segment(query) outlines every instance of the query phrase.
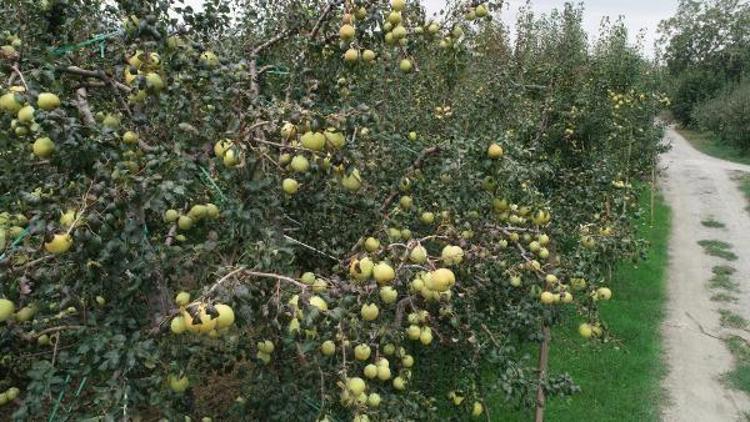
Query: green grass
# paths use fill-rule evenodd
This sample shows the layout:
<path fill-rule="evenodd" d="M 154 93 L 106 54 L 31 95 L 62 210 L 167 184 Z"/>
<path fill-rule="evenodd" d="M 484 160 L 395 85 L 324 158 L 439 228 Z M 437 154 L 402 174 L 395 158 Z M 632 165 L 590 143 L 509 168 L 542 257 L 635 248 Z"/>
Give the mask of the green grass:
<path fill-rule="evenodd" d="M 745 152 L 724 143 L 715 136 L 710 133 L 705 133 L 683 128 L 675 129 L 698 150 L 708 155 L 725 160 L 746 164 L 750 164 L 750 153 Z"/>
<path fill-rule="evenodd" d="M 734 388 L 745 392 L 750 393 L 750 345 L 740 337 L 734 336 L 727 339 L 726 343 L 729 349 L 735 357 L 735 368 L 724 375 L 724 379 L 728 384 Z"/>
<path fill-rule="evenodd" d="M 702 240 L 697 243 L 704 248 L 704 252 L 709 255 L 719 257 L 731 261 L 738 259 L 737 255 L 730 251 L 732 245 L 728 243 L 722 241 L 716 240 Z"/>
<path fill-rule="evenodd" d="M 748 207 L 746 208 L 750 213 L 750 173 L 742 173 L 735 178 L 739 183 L 740 190 L 743 192 L 748 201 Z"/>
<path fill-rule="evenodd" d="M 703 226 L 711 228 L 726 228 L 725 224 L 718 221 L 712 218 L 707 219 L 701 222 Z"/>
<path fill-rule="evenodd" d="M 730 328 L 741 329 L 746 329 L 750 323 L 740 315 L 728 310 L 722 309 L 719 310 L 720 314 L 720 322 L 722 326 Z"/>
<path fill-rule="evenodd" d="M 717 302 L 721 302 L 736 303 L 738 300 L 738 298 L 730 294 L 722 292 L 713 295 L 710 299 L 713 301 Z"/>
<path fill-rule="evenodd" d="M 714 289 L 723 289 L 733 292 L 738 291 L 738 283 L 731 279 L 731 275 L 736 271 L 733 267 L 724 265 L 720 266 L 714 266 L 712 271 L 714 275 L 712 277 L 709 281 L 709 286 Z"/>
<path fill-rule="evenodd" d="M 664 314 L 668 235 L 670 228 L 670 212 L 660 195 L 656 198 L 654 227 L 649 227 L 647 221 L 639 228 L 640 235 L 652 243 L 645 261 L 637 265 L 625 263 L 618 266 L 613 277 L 614 300 L 601 304 L 601 314 L 615 340 L 606 343 L 585 340 L 576 333 L 580 318 L 568 318 L 567 323 L 553 330 L 550 357 L 550 373 L 554 375 L 567 372 L 581 388 L 581 392 L 567 399 L 553 398 L 547 403 L 545 419 L 551 421 L 659 421 L 662 398 L 661 381 L 665 371 L 662 355 L 660 329 Z M 488 400 L 493 420 L 502 421 L 529 421 L 532 414 L 509 410 L 500 397 Z"/>

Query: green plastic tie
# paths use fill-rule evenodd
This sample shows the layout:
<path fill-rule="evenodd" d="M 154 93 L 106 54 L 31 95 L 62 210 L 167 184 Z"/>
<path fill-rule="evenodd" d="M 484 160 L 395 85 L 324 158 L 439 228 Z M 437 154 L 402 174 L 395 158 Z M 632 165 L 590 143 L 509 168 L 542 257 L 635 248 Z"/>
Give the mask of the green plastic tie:
<path fill-rule="evenodd" d="M 16 238 L 11 244 L 9 247 L 9 251 L 12 252 L 15 248 L 29 233 L 28 227 L 23 229 L 23 230 Z M 0 255 L 0 261 L 1 261 L 6 258 L 6 253 L 4 253 Z"/>
<path fill-rule="evenodd" d="M 199 167 L 201 170 L 204 176 L 208 181 L 219 196 L 222 202 L 226 202 L 226 197 L 222 191 L 212 178 L 205 168 L 201 167 Z"/>
<path fill-rule="evenodd" d="M 63 388 L 58 396 L 57 400 L 50 415 L 48 419 L 48 422 L 52 422 L 54 420 L 55 416 L 64 396 L 65 391 L 70 380 L 70 376 L 69 373 L 66 377 L 63 387 Z"/>
<path fill-rule="evenodd" d="M 53 54 L 60 56 L 72 51 L 84 48 L 91 45 L 98 44 L 101 57 L 105 57 L 105 51 L 106 41 L 111 38 L 122 35 L 123 31 L 115 31 L 110 33 L 97 35 L 88 40 L 76 44 L 68 45 L 52 49 Z"/>

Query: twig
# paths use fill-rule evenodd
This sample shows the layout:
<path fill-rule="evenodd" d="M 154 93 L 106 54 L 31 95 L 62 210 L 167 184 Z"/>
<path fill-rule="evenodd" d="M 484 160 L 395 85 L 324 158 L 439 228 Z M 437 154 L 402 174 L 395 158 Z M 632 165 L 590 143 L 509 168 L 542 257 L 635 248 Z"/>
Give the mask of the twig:
<path fill-rule="evenodd" d="M 18 67 L 15 63 L 11 68 L 19 77 L 24 87 L 27 92 L 29 91 L 29 88 L 22 73 Z"/>
<path fill-rule="evenodd" d="M 79 87 L 76 91 L 76 106 L 80 114 L 84 124 L 88 127 L 94 127 L 96 123 L 95 119 L 92 113 L 89 105 L 87 99 L 87 91 L 85 87 Z"/>
<path fill-rule="evenodd" d="M 291 237 L 287 235 L 284 235 L 284 238 L 294 243 L 316 252 L 321 255 L 329 258 L 335 261 L 339 261 L 339 259 L 327 253 L 307 244 Z"/>

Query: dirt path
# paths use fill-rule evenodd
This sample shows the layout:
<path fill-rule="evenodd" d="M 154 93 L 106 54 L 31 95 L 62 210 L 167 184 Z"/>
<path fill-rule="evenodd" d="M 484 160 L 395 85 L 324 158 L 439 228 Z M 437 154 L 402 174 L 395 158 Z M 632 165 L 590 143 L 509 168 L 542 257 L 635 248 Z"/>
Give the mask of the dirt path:
<path fill-rule="evenodd" d="M 750 166 L 731 163 L 705 155 L 695 149 L 670 127 L 665 138 L 672 146 L 672 150 L 663 157 L 662 164 L 667 169 L 662 185 L 665 196 L 672 209 L 673 225 L 670 243 L 670 263 L 668 286 L 668 313 L 663 329 L 669 373 L 664 383 L 670 400 L 664 412 L 664 421 L 700 422 L 746 420 L 742 413 L 750 412 L 750 398 L 743 393 L 727 388 L 719 378 L 733 367 L 733 358 L 723 341 L 712 336 L 723 337 L 733 332 L 720 326 L 718 309 L 728 309 L 750 320 L 750 217 L 745 210 L 747 204 L 731 174 L 737 171 L 750 171 Z M 732 294 L 738 298 L 736 303 L 715 302 L 710 299 L 713 293 L 708 287 L 714 265 L 730 264 L 737 270 L 732 279 L 740 283 L 740 292 Z M 740 259 L 730 262 L 706 255 L 697 242 L 704 239 L 716 239 L 729 242 Z M 722 229 L 704 227 L 701 222 L 712 217 L 727 226 Z"/>

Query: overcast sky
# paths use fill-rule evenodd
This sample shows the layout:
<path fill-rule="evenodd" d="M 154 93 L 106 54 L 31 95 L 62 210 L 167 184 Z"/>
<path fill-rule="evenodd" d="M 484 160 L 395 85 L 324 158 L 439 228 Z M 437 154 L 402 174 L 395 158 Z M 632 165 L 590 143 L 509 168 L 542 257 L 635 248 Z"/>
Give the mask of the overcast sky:
<path fill-rule="evenodd" d="M 646 29 L 645 49 L 650 56 L 653 52 L 653 44 L 657 37 L 656 32 L 657 26 L 661 20 L 676 14 L 678 0 L 588 0 L 581 1 L 584 5 L 584 26 L 590 37 L 590 41 L 596 37 L 602 18 L 609 16 L 613 20 L 623 14 L 632 40 L 641 29 Z M 506 0 L 502 15 L 504 21 L 513 28 L 515 22 L 518 9 L 526 4 L 526 0 Z M 531 0 L 533 10 L 538 13 L 549 13 L 553 8 L 563 8 L 565 0 Z M 429 12 L 436 12 L 445 4 L 445 0 L 423 0 Z"/>
<path fill-rule="evenodd" d="M 645 50 L 650 56 L 653 52 L 653 44 L 656 38 L 656 29 L 659 22 L 663 19 L 673 15 L 676 11 L 678 0 L 583 0 L 585 10 L 584 15 L 584 25 L 592 40 L 596 37 L 602 18 L 608 16 L 614 19 L 621 15 L 625 16 L 625 22 L 630 30 L 631 40 L 633 40 L 640 29 L 646 29 Z M 525 4 L 527 0 L 505 0 L 505 4 L 502 14 L 502 19 L 513 28 L 518 9 Z M 555 8 L 562 8 L 566 0 L 531 0 L 533 10 L 538 13 L 548 13 Z M 430 14 L 440 10 L 445 5 L 445 0 L 423 0 Z M 204 0 L 186 0 L 186 3 L 199 6 Z"/>

